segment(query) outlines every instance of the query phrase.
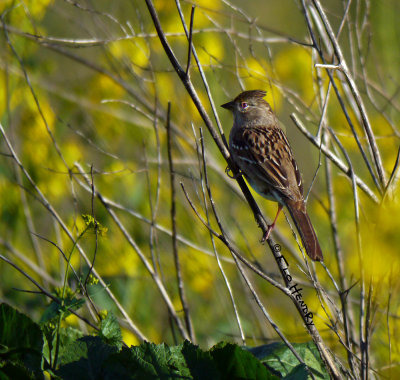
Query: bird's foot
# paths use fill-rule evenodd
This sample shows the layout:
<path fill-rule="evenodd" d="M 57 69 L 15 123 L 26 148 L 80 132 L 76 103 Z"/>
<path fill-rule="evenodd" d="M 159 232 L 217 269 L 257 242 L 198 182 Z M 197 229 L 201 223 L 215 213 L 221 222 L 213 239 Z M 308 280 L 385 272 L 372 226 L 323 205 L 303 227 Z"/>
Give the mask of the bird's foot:
<path fill-rule="evenodd" d="M 243 173 L 239 170 L 237 174 L 233 174 L 232 170 L 231 169 L 228 165 L 225 170 L 225 172 L 229 178 L 235 179 L 239 178 L 242 174 Z"/>
<path fill-rule="evenodd" d="M 263 235 L 263 236 L 260 242 L 263 243 L 267 240 L 268 240 L 271 233 L 275 225 L 275 223 L 274 223 L 270 225 L 269 224 L 267 229 Z"/>

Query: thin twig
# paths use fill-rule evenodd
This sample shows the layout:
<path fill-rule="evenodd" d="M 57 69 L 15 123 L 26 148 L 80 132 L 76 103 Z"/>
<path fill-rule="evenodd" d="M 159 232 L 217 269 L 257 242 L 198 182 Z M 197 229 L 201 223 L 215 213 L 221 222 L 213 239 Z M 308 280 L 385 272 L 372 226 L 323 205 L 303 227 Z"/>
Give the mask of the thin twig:
<path fill-rule="evenodd" d="M 188 43 L 188 55 L 187 62 L 186 75 L 189 76 L 190 76 L 189 70 L 190 70 L 191 63 L 191 59 L 193 46 L 193 40 L 192 42 L 193 34 L 193 24 L 194 18 L 195 6 L 193 5 L 191 9 L 190 24 L 189 34 Z"/>
<path fill-rule="evenodd" d="M 225 272 L 216 247 L 215 242 L 214 236 L 210 231 L 210 236 L 216 260 L 222 276 L 226 285 L 234 311 L 235 316 L 238 326 L 243 346 L 246 344 L 246 340 L 238 310 L 234 297 L 230 282 Z M 215 217 L 221 230 L 221 223 L 217 214 L 214 200 L 212 196 L 211 189 L 209 183 L 207 165 L 205 151 L 204 137 L 201 127 L 200 130 L 201 156 L 204 175 L 204 180 L 209 200 Z M 204 206 L 208 225 L 210 225 L 210 220 L 207 206 L 205 197 L 205 193 L 202 188 L 204 196 Z M 234 255 L 233 257 L 237 266 L 237 260 Z M 203 186 L 203 177 L 201 182 Z M 200 172 L 201 174 L 201 167 Z"/>
<path fill-rule="evenodd" d="M 248 267 L 258 275 L 269 283 L 283 292 L 287 295 L 291 294 L 287 289 L 269 275 L 265 273 L 242 256 L 228 239 L 226 235 L 221 233 L 216 232 L 203 218 L 199 213 L 195 206 L 191 200 L 187 192 L 183 183 L 180 184 L 182 188 L 185 196 L 190 205 L 197 217 L 206 228 L 216 237 L 221 240 L 234 255 Z"/>
<path fill-rule="evenodd" d="M 84 282 L 84 286 L 87 293 L 87 284 L 94 266 L 98 249 L 98 223 L 95 217 L 94 208 L 94 201 L 95 197 L 94 188 L 93 165 L 92 164 L 90 169 L 91 169 L 90 173 L 91 177 L 91 215 L 94 221 L 95 242 L 95 246 L 93 258 L 88 272 Z"/>
<path fill-rule="evenodd" d="M 379 203 L 378 197 L 374 194 L 372 190 L 354 173 L 352 173 L 350 168 L 345 164 L 331 151 L 323 144 L 318 140 L 308 131 L 299 119 L 296 114 L 292 113 L 290 116 L 297 128 L 319 149 L 324 153 L 326 157 L 330 159 L 339 169 L 351 179 L 353 174 L 356 183 L 358 187 L 376 203 Z"/>
<path fill-rule="evenodd" d="M 359 216 L 359 202 L 356 181 L 356 179 L 351 161 L 349 155 L 332 129 L 328 128 L 335 141 L 343 153 L 349 166 L 351 174 L 354 206 L 357 250 L 359 260 L 360 280 L 360 302 L 359 325 L 359 335 L 361 355 L 361 378 L 364 379 L 363 375 L 366 371 L 367 349 L 365 342 L 365 296 L 364 273 L 363 260 L 362 255 Z"/>
<path fill-rule="evenodd" d="M 347 297 L 348 291 L 343 253 L 339 238 L 338 229 L 336 207 L 336 202 L 333 189 L 332 172 L 331 160 L 325 159 L 325 168 L 327 189 L 329 200 L 329 216 L 332 236 L 338 269 L 340 285 L 339 296 L 340 296 L 345 339 L 346 346 L 348 347 L 347 354 L 347 358 L 350 370 L 354 376 L 355 374 L 355 370 L 353 360 L 352 345 L 354 341 L 353 322 L 353 317 L 348 307 Z M 328 133 L 326 136 L 326 143 L 328 140 Z"/>
<path fill-rule="evenodd" d="M 60 286 L 60 282 L 54 279 L 43 269 L 35 263 L 30 260 L 27 256 L 18 250 L 7 241 L 4 238 L 0 237 L 0 245 L 1 245 L 14 256 L 20 260 L 28 267 L 40 277 L 43 279 L 44 283 L 50 284 L 54 286 Z"/>
<path fill-rule="evenodd" d="M 152 278 L 160 293 L 169 311 L 173 316 L 182 336 L 186 339 L 189 339 L 188 335 L 175 311 L 172 301 L 169 296 L 169 295 L 160 278 L 154 270 L 145 255 L 140 248 L 123 224 L 116 214 L 111 208 L 108 203 L 104 202 L 102 195 L 95 189 L 96 196 L 102 204 L 120 230 L 123 234 L 129 244 L 134 250 L 142 262 L 144 266 Z M 81 165 L 75 162 L 75 166 L 81 171 L 82 176 L 89 185 L 90 181 L 86 174 L 81 169 Z"/>
<path fill-rule="evenodd" d="M 166 126 L 167 134 L 167 148 L 170 178 L 171 200 L 171 210 L 170 210 L 172 230 L 172 248 L 174 259 L 179 295 L 183 310 L 186 327 L 191 341 L 195 342 L 195 335 L 186 297 L 179 256 L 177 240 L 176 209 L 175 175 L 172 154 L 172 145 L 170 121 L 171 104 L 169 101 L 167 112 L 167 122 Z"/>
<path fill-rule="evenodd" d="M 399 177 L 397 173 L 399 167 L 400 159 L 400 145 L 399 147 L 395 163 L 393 169 L 392 169 L 390 177 L 384 190 L 384 191 L 381 202 L 382 205 L 387 195 L 391 193 L 392 189 L 396 183 L 396 177 Z"/>
<path fill-rule="evenodd" d="M 13 267 L 18 271 L 40 290 L 40 292 L 58 304 L 62 304 L 61 303 L 60 299 L 53 295 L 44 288 L 28 274 L 17 265 L 13 262 L 4 256 L 0 254 L 0 259 L 1 259 Z M 76 316 L 87 324 L 91 327 L 96 330 L 99 330 L 99 328 L 91 322 L 85 318 L 79 315 L 75 310 L 68 308 L 67 309 L 67 310 Z"/>

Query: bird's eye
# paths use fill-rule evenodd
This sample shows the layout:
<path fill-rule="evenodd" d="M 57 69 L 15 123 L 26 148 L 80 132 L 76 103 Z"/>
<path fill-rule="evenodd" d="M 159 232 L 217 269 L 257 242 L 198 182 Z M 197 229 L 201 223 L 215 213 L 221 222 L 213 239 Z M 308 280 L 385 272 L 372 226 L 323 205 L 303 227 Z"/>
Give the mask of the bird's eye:
<path fill-rule="evenodd" d="M 241 105 L 242 110 L 246 110 L 249 106 L 246 102 L 242 102 Z"/>

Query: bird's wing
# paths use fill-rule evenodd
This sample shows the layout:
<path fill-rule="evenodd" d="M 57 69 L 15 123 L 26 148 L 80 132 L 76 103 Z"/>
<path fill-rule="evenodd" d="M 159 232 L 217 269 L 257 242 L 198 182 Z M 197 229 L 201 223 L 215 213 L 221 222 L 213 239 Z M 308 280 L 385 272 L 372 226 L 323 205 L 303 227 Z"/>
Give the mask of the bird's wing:
<path fill-rule="evenodd" d="M 295 200 L 302 198 L 303 190 L 301 176 L 294 158 L 289 144 L 283 131 L 279 128 L 250 127 L 238 130 L 233 134 L 231 142 L 231 148 L 236 155 L 239 167 L 246 168 L 244 171 L 249 177 L 260 183 L 264 182 L 268 186 L 282 195 L 287 198 Z M 251 175 L 247 174 L 251 170 Z"/>

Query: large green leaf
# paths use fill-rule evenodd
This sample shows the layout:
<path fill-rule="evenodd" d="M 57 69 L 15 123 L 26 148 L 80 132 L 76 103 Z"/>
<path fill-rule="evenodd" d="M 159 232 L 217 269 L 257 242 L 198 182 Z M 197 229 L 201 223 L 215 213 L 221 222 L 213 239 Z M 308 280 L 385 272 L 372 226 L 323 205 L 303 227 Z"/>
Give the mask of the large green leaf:
<path fill-rule="evenodd" d="M 221 378 L 217 366 L 214 361 L 210 353 L 202 351 L 199 347 L 194 345 L 188 341 L 184 341 L 183 345 L 178 346 L 181 350 L 182 357 L 193 379 L 215 379 L 217 380 Z"/>
<path fill-rule="evenodd" d="M 1 371 L 5 374 L 9 375 L 14 379 L 16 373 L 27 373 L 34 378 L 40 379 L 43 378 L 41 367 L 43 340 L 42 332 L 39 326 L 28 317 L 3 302 L 0 306 L 0 361 L 2 365 Z"/>
<path fill-rule="evenodd" d="M 295 378 L 297 379 L 297 377 L 290 377 L 296 372 L 298 377 L 299 373 L 304 372 L 304 365 L 302 370 L 299 362 L 290 349 L 282 342 L 250 348 L 245 348 L 249 351 L 276 374 L 282 377 Z M 313 373 L 315 379 L 320 379 L 329 380 L 329 376 L 321 359 L 318 350 L 313 342 L 308 342 L 306 343 L 294 343 L 293 347 L 303 360 L 307 366 Z M 299 377 L 298 378 L 300 379 L 305 377 Z"/>
<path fill-rule="evenodd" d="M 269 372 L 264 365 L 251 354 L 247 351 L 234 344 L 222 342 L 211 349 L 210 351 L 222 375 L 221 379 L 237 379 L 256 380 L 279 379 L 274 375 Z"/>

